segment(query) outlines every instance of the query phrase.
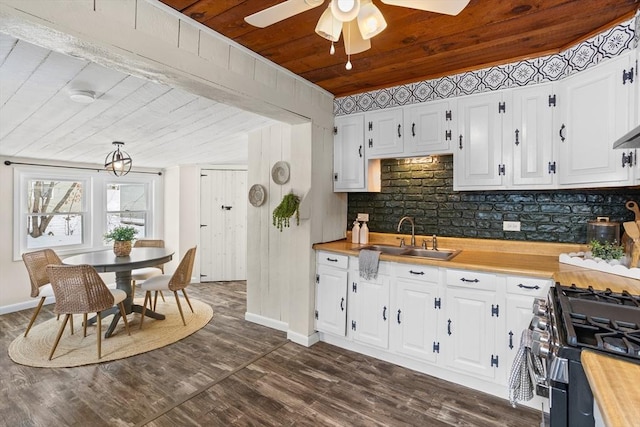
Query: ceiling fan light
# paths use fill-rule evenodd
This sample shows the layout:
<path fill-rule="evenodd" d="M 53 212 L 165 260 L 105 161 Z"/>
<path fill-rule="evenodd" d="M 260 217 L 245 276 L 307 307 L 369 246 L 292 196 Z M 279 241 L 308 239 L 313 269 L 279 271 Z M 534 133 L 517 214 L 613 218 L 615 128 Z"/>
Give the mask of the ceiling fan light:
<path fill-rule="evenodd" d="M 352 20 L 356 18 L 359 12 L 360 8 L 360 0 L 331 0 L 330 6 L 333 16 L 342 22 L 347 22 Z"/>
<path fill-rule="evenodd" d="M 358 26 L 363 39 L 369 39 L 381 33 L 387 26 L 387 24 L 380 10 L 373 4 L 371 0 L 363 0 L 357 18 Z"/>
<path fill-rule="evenodd" d="M 320 18 L 316 26 L 315 31 L 318 35 L 330 41 L 334 42 L 339 40 L 342 29 L 342 24 L 339 20 L 335 18 L 329 6 L 323 13 Z"/>
<path fill-rule="evenodd" d="M 343 36 L 345 51 L 348 55 L 360 53 L 365 51 L 371 48 L 371 43 L 369 39 L 363 39 L 360 33 L 356 20 L 349 22 L 345 22 L 343 25 Z"/>

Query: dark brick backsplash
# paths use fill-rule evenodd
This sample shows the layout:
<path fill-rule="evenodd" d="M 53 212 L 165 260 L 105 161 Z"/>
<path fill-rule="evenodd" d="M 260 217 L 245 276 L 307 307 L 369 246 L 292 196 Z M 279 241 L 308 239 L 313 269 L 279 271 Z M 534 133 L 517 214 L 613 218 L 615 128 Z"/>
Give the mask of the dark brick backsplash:
<path fill-rule="evenodd" d="M 381 193 L 348 193 L 348 230 L 359 212 L 370 213 L 369 229 L 374 232 L 397 233 L 397 224 L 402 216 L 411 216 L 415 218 L 417 235 L 437 234 L 442 236 L 577 243 L 586 243 L 587 223 L 601 216 L 609 217 L 611 221 L 623 222 L 635 219 L 633 213 L 626 209 L 625 204 L 628 200 L 640 201 L 640 188 L 504 191 L 453 191 L 453 160 L 451 155 L 435 157 L 381 160 Z M 521 221 L 521 232 L 507 232 L 502 230 L 502 221 Z M 404 224 L 400 232 L 409 234 L 411 226 Z"/>

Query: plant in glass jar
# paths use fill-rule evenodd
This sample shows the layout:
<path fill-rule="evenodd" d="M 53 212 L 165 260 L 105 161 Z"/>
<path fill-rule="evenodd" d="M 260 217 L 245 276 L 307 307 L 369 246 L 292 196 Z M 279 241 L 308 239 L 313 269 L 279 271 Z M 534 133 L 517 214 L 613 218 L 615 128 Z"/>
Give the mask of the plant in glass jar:
<path fill-rule="evenodd" d="M 114 241 L 113 249 L 116 256 L 129 256 L 132 246 L 132 240 L 134 240 L 138 230 L 130 226 L 117 226 L 103 235 L 106 241 Z"/>

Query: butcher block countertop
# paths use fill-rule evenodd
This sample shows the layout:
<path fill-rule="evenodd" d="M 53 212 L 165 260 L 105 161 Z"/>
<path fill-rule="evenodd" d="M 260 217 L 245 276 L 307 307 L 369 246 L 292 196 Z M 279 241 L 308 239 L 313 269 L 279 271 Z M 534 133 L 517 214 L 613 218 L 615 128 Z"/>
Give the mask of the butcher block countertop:
<path fill-rule="evenodd" d="M 448 261 L 382 254 L 379 260 L 386 261 L 438 266 L 544 278 L 551 278 L 562 285 L 568 286 L 574 284 L 579 287 L 591 286 L 596 289 L 604 289 L 609 288 L 615 292 L 626 290 L 633 294 L 640 294 L 640 280 L 633 279 L 561 263 L 557 260 L 560 254 L 580 251 L 585 249 L 585 245 L 536 242 L 504 241 L 493 240 L 438 237 L 438 246 L 442 248 L 463 250 L 458 255 Z M 583 366 L 604 421 L 608 427 L 640 425 L 640 364 L 628 362 L 587 350 L 582 352 Z M 361 248 L 368 245 L 352 244 L 349 232 L 346 239 L 313 245 L 314 249 L 356 256 Z M 404 238 L 407 243 L 411 237 L 403 234 L 370 233 L 370 244 L 382 244 L 399 245 L 399 239 Z M 417 245 L 421 244 L 423 238 L 431 245 L 431 236 L 416 236 Z"/>
<path fill-rule="evenodd" d="M 380 255 L 380 261 L 386 261 L 457 268 L 508 274 L 525 275 L 550 279 L 559 268 L 558 254 L 578 251 L 585 248 L 581 245 L 535 242 L 507 241 L 494 240 L 438 237 L 438 247 L 442 249 L 454 249 L 462 251 L 452 259 L 448 261 L 415 257 L 400 256 L 385 254 Z M 345 239 L 331 242 L 314 244 L 313 249 L 322 250 L 356 256 L 361 248 L 373 244 L 385 244 L 399 246 L 399 239 L 404 238 L 405 242 L 410 243 L 410 236 L 401 234 L 379 233 L 370 233 L 370 241 L 367 245 L 353 244 L 350 240 L 350 235 Z M 416 236 L 416 241 L 419 246 L 423 238 L 427 240 L 428 247 L 431 248 L 431 236 Z M 567 265 L 568 270 L 580 269 Z"/>
<path fill-rule="evenodd" d="M 609 427 L 623 427 L 636 426 L 640 424 L 640 364 L 629 363 L 613 357 L 605 356 L 589 350 L 582 350 L 581 355 L 581 360 L 595 399 L 600 409 L 604 423 Z"/>

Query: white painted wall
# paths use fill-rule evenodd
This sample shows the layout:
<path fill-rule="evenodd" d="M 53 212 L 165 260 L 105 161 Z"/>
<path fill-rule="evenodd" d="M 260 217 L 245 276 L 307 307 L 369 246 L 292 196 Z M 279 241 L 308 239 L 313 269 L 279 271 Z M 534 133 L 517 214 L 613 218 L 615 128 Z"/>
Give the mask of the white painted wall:
<path fill-rule="evenodd" d="M 315 258 L 312 243 L 342 238 L 345 233 L 343 226 L 347 208 L 346 194 L 333 194 L 332 175 L 333 135 L 331 130 L 309 124 L 299 125 L 275 125 L 249 135 L 249 185 L 262 184 L 267 190 L 267 202 L 261 207 L 249 207 L 247 229 L 249 254 L 247 272 L 247 319 L 272 327 L 286 330 L 290 339 L 301 344 L 312 344 L 313 324 Z M 296 226 L 295 221 L 281 232 L 272 223 L 272 213 L 284 196 L 291 191 L 302 198 L 300 210 L 300 224 Z M 285 185 L 277 185 L 271 178 L 271 166 L 281 160 L 290 163 L 291 178 Z"/>

